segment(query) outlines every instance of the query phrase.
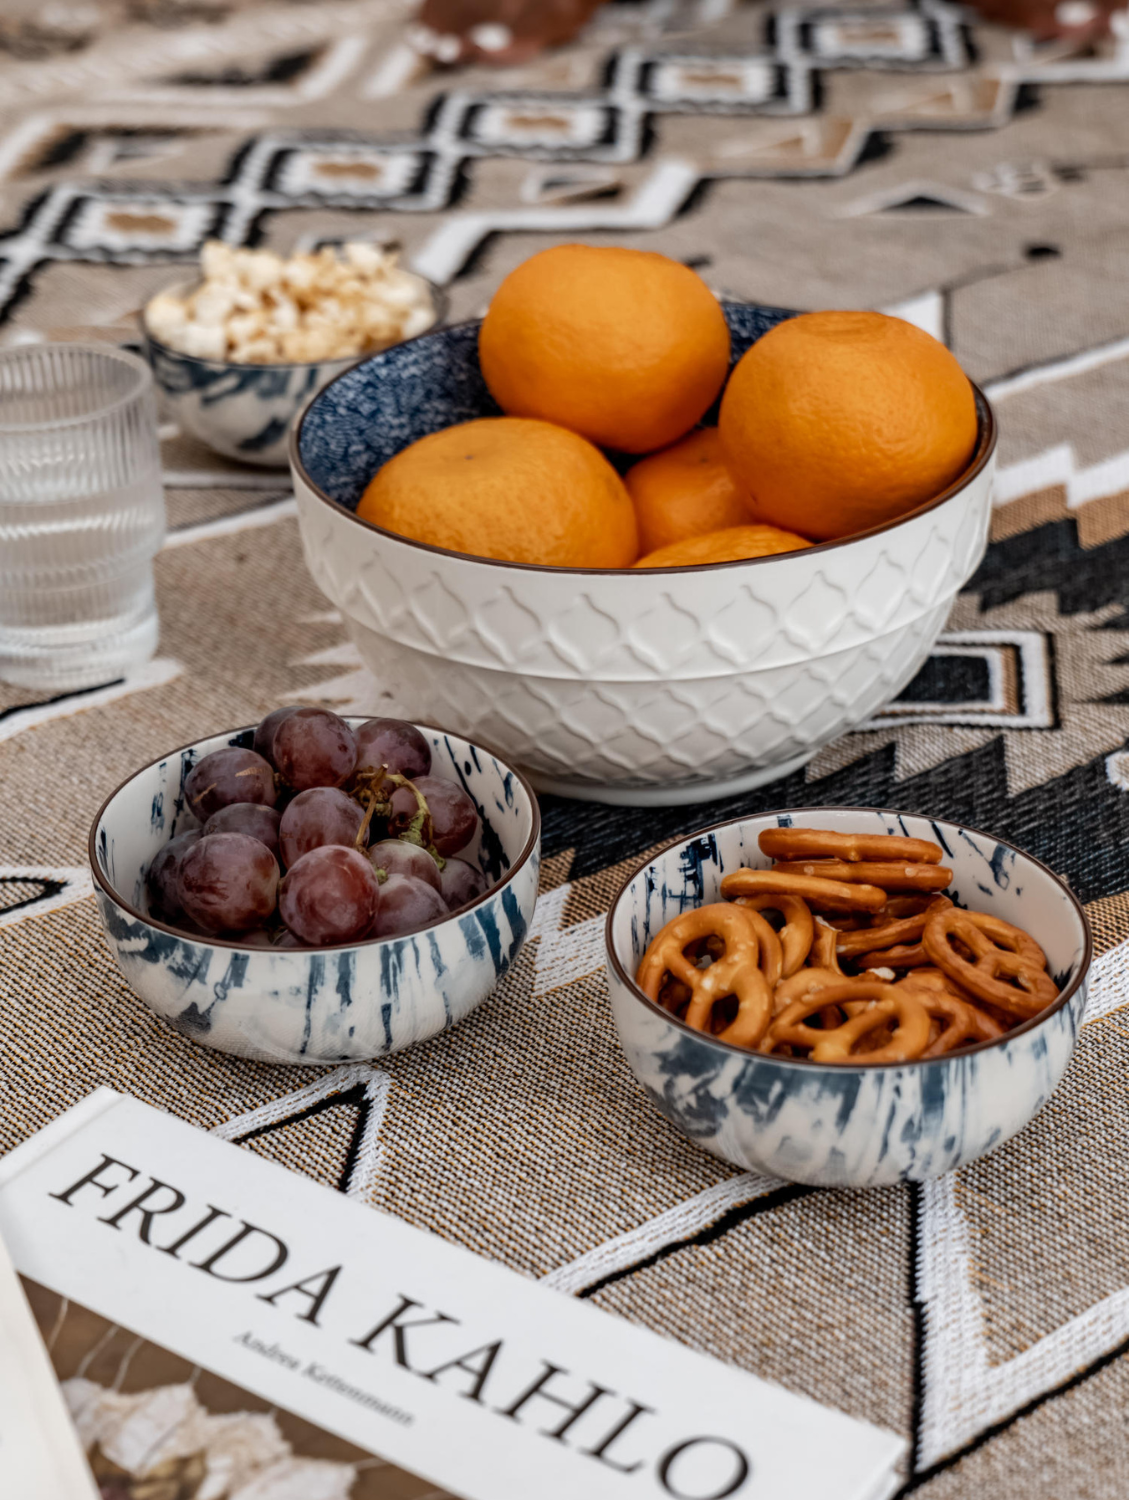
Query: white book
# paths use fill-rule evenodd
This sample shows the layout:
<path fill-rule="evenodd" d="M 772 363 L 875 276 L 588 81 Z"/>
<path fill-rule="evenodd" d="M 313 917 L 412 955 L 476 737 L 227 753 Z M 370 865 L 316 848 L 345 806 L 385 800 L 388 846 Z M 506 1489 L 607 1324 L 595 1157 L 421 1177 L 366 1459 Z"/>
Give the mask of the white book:
<path fill-rule="evenodd" d="M 64 1397 L 101 1483 L 168 1477 L 204 1500 L 363 1500 L 383 1494 L 447 1495 L 483 1500 L 876 1500 L 892 1492 L 903 1440 L 564 1295 L 122 1095 L 102 1089 L 0 1161 L 0 1236 L 54 1327 L 53 1354 Z M 0 1344 L 0 1393 L 17 1382 L 7 1344 Z M 83 1493 L 24 1487 L 26 1500 Z"/>

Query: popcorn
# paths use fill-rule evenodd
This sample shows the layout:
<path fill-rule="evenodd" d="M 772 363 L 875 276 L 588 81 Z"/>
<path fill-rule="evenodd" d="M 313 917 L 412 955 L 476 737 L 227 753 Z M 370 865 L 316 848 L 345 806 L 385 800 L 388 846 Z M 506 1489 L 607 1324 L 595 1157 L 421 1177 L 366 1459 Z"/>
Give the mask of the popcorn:
<path fill-rule="evenodd" d="M 222 325 L 212 325 L 190 321 L 178 332 L 177 337 L 172 346 L 187 354 L 206 359 L 221 360 L 226 357 L 228 342 Z"/>
<path fill-rule="evenodd" d="M 202 283 L 186 297 L 163 291 L 146 304 L 146 324 L 154 337 L 171 348 L 203 358 L 253 364 L 317 362 L 365 355 L 419 334 L 432 325 L 436 316 L 426 282 L 398 267 L 396 253 L 366 242 L 346 242 L 339 252 L 331 247 L 284 259 L 272 251 L 235 248 L 218 241 L 208 241 L 201 252 Z"/>
<path fill-rule="evenodd" d="M 172 343 L 188 321 L 188 311 L 184 302 L 179 298 L 166 293 L 159 293 L 151 300 L 147 309 L 147 316 L 150 329 L 158 339 L 166 343 Z"/>

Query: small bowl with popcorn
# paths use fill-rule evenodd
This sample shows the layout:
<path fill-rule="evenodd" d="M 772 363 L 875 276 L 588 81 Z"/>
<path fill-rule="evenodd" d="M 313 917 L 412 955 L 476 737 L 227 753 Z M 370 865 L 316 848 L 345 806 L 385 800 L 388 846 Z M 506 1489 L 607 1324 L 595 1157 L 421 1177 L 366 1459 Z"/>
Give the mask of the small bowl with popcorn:
<path fill-rule="evenodd" d="M 395 250 L 360 241 L 283 257 L 271 251 L 243 249 L 210 240 L 201 254 L 201 279 L 177 283 L 156 294 L 145 306 L 141 319 L 150 361 L 167 415 L 187 433 L 223 455 L 260 467 L 287 467 L 287 436 L 292 420 L 328 381 L 363 357 L 421 334 L 440 320 L 439 295 L 424 279 L 400 268 Z"/>

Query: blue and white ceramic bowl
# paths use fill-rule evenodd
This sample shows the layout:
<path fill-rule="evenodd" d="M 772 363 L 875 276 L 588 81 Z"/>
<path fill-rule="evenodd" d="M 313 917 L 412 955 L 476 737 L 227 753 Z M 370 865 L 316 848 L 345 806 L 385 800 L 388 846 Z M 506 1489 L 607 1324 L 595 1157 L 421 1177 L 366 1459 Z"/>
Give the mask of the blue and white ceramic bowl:
<path fill-rule="evenodd" d="M 319 393 L 292 431 L 292 474 L 305 555 L 314 580 L 340 611 L 361 655 L 398 701 L 497 747 L 544 791 L 601 801 L 654 806 L 706 800 L 760 785 L 794 771 L 830 741 L 863 722 L 910 681 L 926 659 L 960 589 L 979 565 L 987 540 L 997 428 L 988 402 L 978 393 L 979 441 L 969 468 L 949 489 L 904 517 L 855 536 L 776 556 L 681 568 L 584 570 L 519 564 L 458 554 L 385 531 L 354 514 L 366 486 L 380 466 L 413 441 L 452 424 L 499 414 L 478 366 L 478 323 L 465 323 L 423 335 L 360 363 Z M 732 302 L 725 305 L 734 361 L 789 312 Z"/>
<path fill-rule="evenodd" d="M 109 945 L 124 979 L 155 1013 L 192 1040 L 221 1051 L 266 1062 L 309 1065 L 368 1059 L 403 1049 L 451 1027 L 483 1002 L 512 964 L 527 935 L 536 902 L 540 856 L 540 814 L 529 784 L 489 751 L 443 731 L 419 725 L 434 755 L 432 774 L 460 783 L 476 804 L 483 831 L 461 856 L 478 864 L 493 885 L 483 897 L 415 934 L 313 950 L 247 948 L 236 941 L 189 936 L 147 914 L 144 875 L 152 857 L 169 838 L 199 825 L 186 807 L 183 788 L 188 772 L 205 754 L 228 745 L 250 746 L 253 728 L 221 734 L 175 751 L 135 773 L 108 797 L 91 826 L 89 853 L 99 910 Z"/>
<path fill-rule="evenodd" d="M 288 434 L 293 420 L 322 388 L 364 356 L 351 355 L 343 359 L 298 363 L 251 364 L 207 359 L 177 351 L 152 336 L 142 315 L 141 322 L 147 354 L 162 401 L 163 412 L 185 432 L 222 455 L 254 466 L 285 469 L 288 462 Z M 182 282 L 165 290 L 186 297 L 197 284 Z M 443 300 L 435 288 L 430 288 L 437 322 L 441 320 Z"/>
<path fill-rule="evenodd" d="M 1084 1011 L 1092 949 L 1086 916 L 1068 887 L 1038 860 L 987 834 L 955 824 L 880 809 L 819 808 L 766 814 L 727 822 L 669 845 L 629 879 L 610 909 L 606 930 L 608 973 L 614 1018 L 627 1059 L 648 1097 L 671 1123 L 716 1156 L 766 1175 L 819 1186 L 860 1188 L 933 1178 L 987 1153 L 1021 1130 L 1046 1103 L 1069 1064 Z M 1047 1010 L 1002 1038 L 947 1056 L 905 1064 L 833 1066 L 747 1052 L 695 1031 L 646 998 L 633 979 L 649 942 L 669 920 L 690 907 L 718 900 L 722 876 L 742 866 L 768 868 L 756 840 L 764 828 L 794 825 L 844 831 L 903 834 L 940 843 L 955 877 L 948 893 L 958 905 L 995 915 L 1030 932 L 1044 949 L 1061 994 Z"/>

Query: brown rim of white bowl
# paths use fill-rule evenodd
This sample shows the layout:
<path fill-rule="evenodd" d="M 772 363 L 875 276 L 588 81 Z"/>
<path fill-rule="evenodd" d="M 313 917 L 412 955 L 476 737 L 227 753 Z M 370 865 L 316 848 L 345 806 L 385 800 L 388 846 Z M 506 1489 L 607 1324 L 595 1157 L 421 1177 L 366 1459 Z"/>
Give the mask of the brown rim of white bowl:
<path fill-rule="evenodd" d="M 552 566 L 485 557 L 443 548 L 396 533 L 364 519 L 328 495 L 313 482 L 302 460 L 300 448 L 302 428 L 314 404 L 339 380 L 353 373 L 357 365 L 427 337 L 479 325 L 481 320 L 473 319 L 429 330 L 372 355 L 358 357 L 350 369 L 342 371 L 321 389 L 290 428 L 288 444 L 290 466 L 314 496 L 358 525 L 387 538 L 425 552 L 471 562 L 537 573 L 643 577 L 769 564 L 800 555 L 807 556 L 832 550 L 889 531 L 930 511 L 952 498 L 982 472 L 994 453 L 998 439 L 998 427 L 992 405 L 980 387 L 969 381 L 977 398 L 978 438 L 972 461 L 957 479 L 938 495 L 906 513 L 875 526 L 839 539 L 814 544 L 794 552 L 720 562 L 641 569 L 637 567 L 600 569 Z M 986 416 L 980 421 L 981 408 Z"/>
<path fill-rule="evenodd" d="M 421 276 L 417 276 L 428 288 L 435 319 L 431 326 L 408 339 L 397 340 L 382 349 L 309 361 L 291 361 L 245 362 L 201 356 L 177 349 L 161 340 L 150 330 L 146 316 L 147 305 L 156 297 L 185 287 L 196 288 L 202 285 L 200 279 L 183 278 L 155 291 L 135 315 L 143 339 L 166 355 L 177 359 L 188 360 L 215 370 L 266 371 L 313 369 L 330 365 L 346 366 L 338 374 L 345 374 L 353 365 L 442 329 L 449 304 L 449 298 L 445 290 Z"/>
<path fill-rule="evenodd" d="M 522 772 L 508 763 L 494 748 L 479 741 L 466 741 L 477 750 L 489 754 L 516 779 L 528 797 L 532 815 L 530 833 L 518 857 L 504 874 L 479 897 L 409 933 L 328 945 L 309 945 L 293 949 L 256 949 L 226 937 L 187 932 L 138 909 L 112 886 L 98 865 L 96 843 L 97 829 L 109 805 L 134 779 L 153 767 L 199 745 L 199 739 L 171 750 L 140 767 L 122 780 L 106 797 L 93 818 L 87 840 L 88 859 L 94 881 L 115 904 L 136 920 L 182 940 L 208 946 L 244 951 L 322 953 L 365 947 L 410 937 L 470 912 L 493 895 L 501 885 L 510 882 L 528 861 L 540 843 L 541 817 L 536 793 Z M 206 740 L 252 733 L 257 726 L 253 724 L 201 737 Z M 444 734 L 455 733 L 441 726 L 419 721 L 418 727 Z"/>
<path fill-rule="evenodd" d="M 957 1058 L 1000 1046 L 1020 1034 L 1033 1031 L 1066 1006 L 1090 970 L 1093 959 L 1093 944 L 1090 926 L 1083 907 L 1064 880 L 1039 859 L 992 834 L 961 823 L 951 824 L 964 832 L 1001 843 L 1048 875 L 1067 897 L 1081 923 L 1084 942 L 1083 955 L 1077 973 L 1050 1005 L 998 1038 L 961 1047 L 938 1057 L 886 1063 L 815 1063 L 810 1060 L 765 1054 L 722 1041 L 719 1037 L 696 1030 L 652 1000 L 641 989 L 622 964 L 613 944 L 613 918 L 630 885 L 672 849 L 754 818 L 784 816 L 809 819 L 827 813 L 877 813 L 887 818 L 926 817 L 930 815 L 871 807 L 830 806 L 772 810 L 727 819 L 669 841 L 628 875 L 609 906 L 604 932 L 607 960 L 632 998 L 690 1036 L 747 1059 L 805 1070 L 819 1068 L 835 1073 L 941 1065 Z M 951 820 L 939 818 L 930 821 L 947 823 Z"/>

